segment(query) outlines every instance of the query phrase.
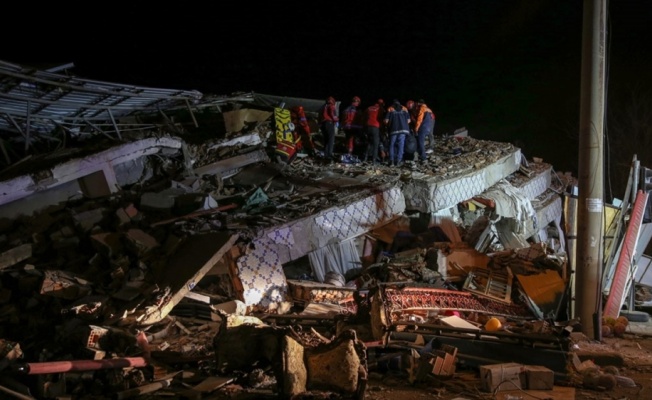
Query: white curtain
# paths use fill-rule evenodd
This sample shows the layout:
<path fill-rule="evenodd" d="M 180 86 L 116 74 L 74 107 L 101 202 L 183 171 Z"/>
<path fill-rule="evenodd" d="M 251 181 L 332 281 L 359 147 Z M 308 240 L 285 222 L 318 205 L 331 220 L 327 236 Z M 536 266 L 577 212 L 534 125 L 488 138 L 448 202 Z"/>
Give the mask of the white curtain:
<path fill-rule="evenodd" d="M 525 232 L 526 223 L 537 215 L 530 201 L 526 196 L 504 179 L 502 179 L 493 186 L 488 189 L 482 194 L 477 197 L 495 200 L 495 213 L 501 217 L 514 219 L 514 233 L 521 234 Z"/>
<path fill-rule="evenodd" d="M 314 277 L 320 282 L 324 282 L 325 274 L 330 271 L 334 271 L 339 273 L 344 276 L 348 270 L 361 266 L 359 253 L 355 242 L 355 238 L 344 241 L 331 244 L 316 250 L 308 254 Z"/>

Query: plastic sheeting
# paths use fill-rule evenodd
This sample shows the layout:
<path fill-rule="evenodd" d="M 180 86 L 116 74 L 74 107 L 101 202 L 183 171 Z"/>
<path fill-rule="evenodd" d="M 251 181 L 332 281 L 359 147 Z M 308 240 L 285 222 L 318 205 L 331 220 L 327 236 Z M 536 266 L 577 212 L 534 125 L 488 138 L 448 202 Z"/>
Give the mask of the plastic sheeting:
<path fill-rule="evenodd" d="M 533 218 L 536 214 L 531 202 L 521 191 L 513 186 L 505 180 L 502 180 L 477 197 L 480 197 L 493 200 L 495 204 L 495 213 L 502 218 L 508 218 L 514 221 L 513 227 L 516 234 L 520 234 L 525 233 L 526 223 Z"/>
<path fill-rule="evenodd" d="M 350 239 L 343 242 L 335 243 L 316 250 L 308 254 L 314 277 L 320 282 L 324 282 L 326 273 L 332 271 L 340 274 L 346 277 L 346 272 L 354 268 L 360 267 L 360 256 L 356 245 L 354 239 Z"/>

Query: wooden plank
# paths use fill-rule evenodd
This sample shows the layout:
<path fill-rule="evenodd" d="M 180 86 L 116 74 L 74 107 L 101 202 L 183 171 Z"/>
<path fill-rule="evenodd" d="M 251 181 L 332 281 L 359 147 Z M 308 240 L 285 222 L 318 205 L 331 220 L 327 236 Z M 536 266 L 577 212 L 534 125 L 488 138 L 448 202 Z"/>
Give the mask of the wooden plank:
<path fill-rule="evenodd" d="M 232 235 L 222 232 L 212 232 L 207 234 L 193 236 L 183 243 L 177 251 L 169 257 L 168 262 L 157 283 L 160 288 L 169 287 L 172 294 L 169 299 L 159 306 L 158 309 L 145 316 L 140 322 L 144 324 L 152 324 L 158 322 L 167 316 L 172 309 L 194 288 L 205 275 L 231 248 L 238 238 L 237 234 Z"/>

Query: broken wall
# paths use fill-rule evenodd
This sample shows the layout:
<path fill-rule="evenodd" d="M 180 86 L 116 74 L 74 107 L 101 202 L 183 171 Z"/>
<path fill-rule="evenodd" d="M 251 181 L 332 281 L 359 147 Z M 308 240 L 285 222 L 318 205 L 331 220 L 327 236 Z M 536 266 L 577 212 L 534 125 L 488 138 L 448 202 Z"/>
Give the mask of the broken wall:
<path fill-rule="evenodd" d="M 44 166 L 41 170 L 6 179 L 0 182 L 0 217 L 15 218 L 19 215 L 30 215 L 50 205 L 83 197 L 92 198 L 105 196 L 119 191 L 121 187 L 135 183 L 142 177 L 146 167 L 147 156 L 159 153 L 176 153 L 181 149 L 182 143 L 180 139 L 165 137 L 160 138 L 151 138 L 125 143 L 85 157 L 64 159 L 61 153 L 55 156 L 63 159 L 50 167 Z"/>
<path fill-rule="evenodd" d="M 345 241 L 354 238 L 391 221 L 394 216 L 403 212 L 405 208 L 404 198 L 399 188 L 392 188 L 385 191 L 374 194 L 342 208 L 335 207 L 311 216 L 265 230 L 251 242 L 248 252 L 237 260 L 237 275 L 242 284 L 244 302 L 249 306 L 258 306 L 275 308 L 277 304 L 286 300 L 287 292 L 287 284 L 282 265 L 328 245 Z"/>

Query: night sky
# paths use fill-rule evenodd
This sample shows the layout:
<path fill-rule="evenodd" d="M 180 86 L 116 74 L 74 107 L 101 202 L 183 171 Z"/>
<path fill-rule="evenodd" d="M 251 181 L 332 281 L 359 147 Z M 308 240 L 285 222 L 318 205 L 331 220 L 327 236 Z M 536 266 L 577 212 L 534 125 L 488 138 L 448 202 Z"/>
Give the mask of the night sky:
<path fill-rule="evenodd" d="M 113 2 L 84 9 L 66 7 L 60 2 L 36 6 L 15 15 L 19 27 L 3 24 L 2 60 L 27 65 L 76 64 L 71 72 L 80 77 L 142 86 L 199 90 L 206 94 L 226 95 L 236 92 L 252 92 L 319 99 L 332 95 L 346 106 L 353 95 L 361 96 L 363 107 L 379 97 L 389 100 L 425 99 L 437 116 L 436 135 L 448 134 L 464 125 L 475 138 L 513 142 L 522 147 L 526 157 L 541 157 L 559 171 L 571 171 L 577 176 L 581 51 L 583 1 L 573 0 L 432 0 L 428 1 L 266 2 L 191 2 L 175 3 Z M 647 0 L 613 0 L 609 2 L 609 90 L 620 90 L 652 81 L 652 37 L 649 26 L 652 19 L 652 3 Z"/>

